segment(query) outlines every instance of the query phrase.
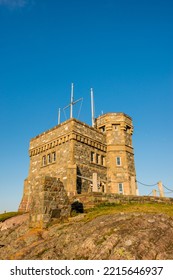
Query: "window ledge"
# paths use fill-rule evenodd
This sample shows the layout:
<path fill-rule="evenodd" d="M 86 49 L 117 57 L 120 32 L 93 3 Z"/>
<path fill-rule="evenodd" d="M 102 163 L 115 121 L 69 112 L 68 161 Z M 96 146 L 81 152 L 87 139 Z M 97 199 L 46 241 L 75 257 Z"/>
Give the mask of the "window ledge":
<path fill-rule="evenodd" d="M 56 163 L 56 160 L 55 162 L 47 163 L 46 165 L 42 165 L 41 168 L 47 167 Z"/>

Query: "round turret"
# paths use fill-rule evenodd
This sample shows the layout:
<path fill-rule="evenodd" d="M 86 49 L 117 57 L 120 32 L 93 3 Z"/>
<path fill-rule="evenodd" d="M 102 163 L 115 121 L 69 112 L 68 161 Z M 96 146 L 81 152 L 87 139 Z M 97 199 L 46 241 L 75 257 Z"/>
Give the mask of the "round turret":
<path fill-rule="evenodd" d="M 96 119 L 96 127 L 100 132 L 104 133 L 106 137 L 107 153 L 106 162 L 107 170 L 108 188 L 111 193 L 133 194 L 136 195 L 137 193 L 136 182 L 136 176 L 134 160 L 134 154 L 132 144 L 132 138 L 133 130 L 132 119 L 127 115 L 123 113 L 108 113 L 101 116 Z"/>

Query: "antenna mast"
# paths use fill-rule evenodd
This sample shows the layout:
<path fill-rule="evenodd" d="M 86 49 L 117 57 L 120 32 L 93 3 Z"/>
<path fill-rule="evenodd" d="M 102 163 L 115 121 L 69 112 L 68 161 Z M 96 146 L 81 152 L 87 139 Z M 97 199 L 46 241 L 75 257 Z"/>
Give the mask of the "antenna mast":
<path fill-rule="evenodd" d="M 74 98 L 74 85 L 72 82 L 71 87 L 71 97 L 70 110 L 70 118 L 73 118 L 73 112 Z"/>
<path fill-rule="evenodd" d="M 60 123 L 60 119 L 61 113 L 61 109 L 59 107 L 58 116 L 58 126 Z"/>
<path fill-rule="evenodd" d="M 77 102 L 82 101 L 83 101 L 83 98 L 77 99 L 79 100 L 74 101 L 74 85 L 72 82 L 71 87 L 71 99 L 70 104 L 63 108 L 64 112 L 69 106 L 70 108 L 70 118 L 73 118 L 73 107 Z"/>
<path fill-rule="evenodd" d="M 94 99 L 93 90 L 91 87 L 91 106 L 92 120 L 92 127 L 94 127 L 95 123 L 94 109 Z"/>

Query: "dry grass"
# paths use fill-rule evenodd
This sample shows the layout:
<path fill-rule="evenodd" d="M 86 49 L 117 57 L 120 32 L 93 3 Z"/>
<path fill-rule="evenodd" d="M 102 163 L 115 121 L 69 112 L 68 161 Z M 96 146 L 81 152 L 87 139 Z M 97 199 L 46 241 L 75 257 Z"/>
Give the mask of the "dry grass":
<path fill-rule="evenodd" d="M 173 216 L 173 205 L 169 204 L 161 203 L 144 203 L 142 204 L 136 203 L 120 204 L 110 203 L 104 203 L 97 206 L 93 208 L 85 210 L 85 218 L 84 216 L 83 221 L 88 221 L 98 216 L 113 214 L 124 212 L 125 213 L 130 213 L 134 212 L 141 213 L 161 213 L 166 214 L 169 216 Z M 10 212 L 6 213 L 0 214 L 0 222 L 6 221 L 5 220 L 18 215 L 20 215 L 23 213 L 15 212 Z M 51 225 L 55 224 L 57 223 L 56 219 Z"/>
<path fill-rule="evenodd" d="M 114 214 L 123 212 L 126 213 L 130 213 L 134 212 L 139 213 L 161 213 L 166 214 L 169 216 L 173 216 L 173 205 L 169 204 L 155 203 L 150 204 L 148 203 L 138 204 L 140 203 L 119 204 L 108 203 L 104 204 L 101 204 L 98 206 L 91 209 L 88 209 L 86 212 L 87 214 L 85 218 L 83 218 L 87 221 L 91 220 L 96 217 L 98 216 L 105 215 Z"/>
<path fill-rule="evenodd" d="M 19 215 L 23 214 L 22 213 L 16 212 L 8 212 L 6 213 L 0 214 L 0 222 L 2 222 L 12 217 Z"/>

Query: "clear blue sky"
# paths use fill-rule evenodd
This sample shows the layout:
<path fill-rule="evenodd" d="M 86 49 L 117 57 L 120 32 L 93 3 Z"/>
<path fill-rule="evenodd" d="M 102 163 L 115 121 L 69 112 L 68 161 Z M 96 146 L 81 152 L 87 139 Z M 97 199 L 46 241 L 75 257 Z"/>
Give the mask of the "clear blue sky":
<path fill-rule="evenodd" d="M 124 112 L 132 117 L 134 125 L 133 145 L 134 145 L 137 179 L 146 184 L 154 184 L 160 180 L 169 188 L 173 190 L 173 153 L 172 149 L 173 135 L 173 0 L 42 0 L 0 0 L 0 123 L 1 127 L 0 134 L 1 159 L 0 164 L 0 211 L 17 209 L 22 196 L 23 188 L 23 180 L 27 177 L 29 164 L 28 150 L 30 138 L 56 125 L 58 108 L 62 108 L 69 103 L 71 81 L 75 86 L 75 98 L 84 97 L 80 120 L 91 125 L 90 110 L 90 98 L 89 91 L 90 87 L 94 87 L 96 117 L 102 112 Z M 153 188 L 139 185 L 140 194 L 149 194 Z"/>

